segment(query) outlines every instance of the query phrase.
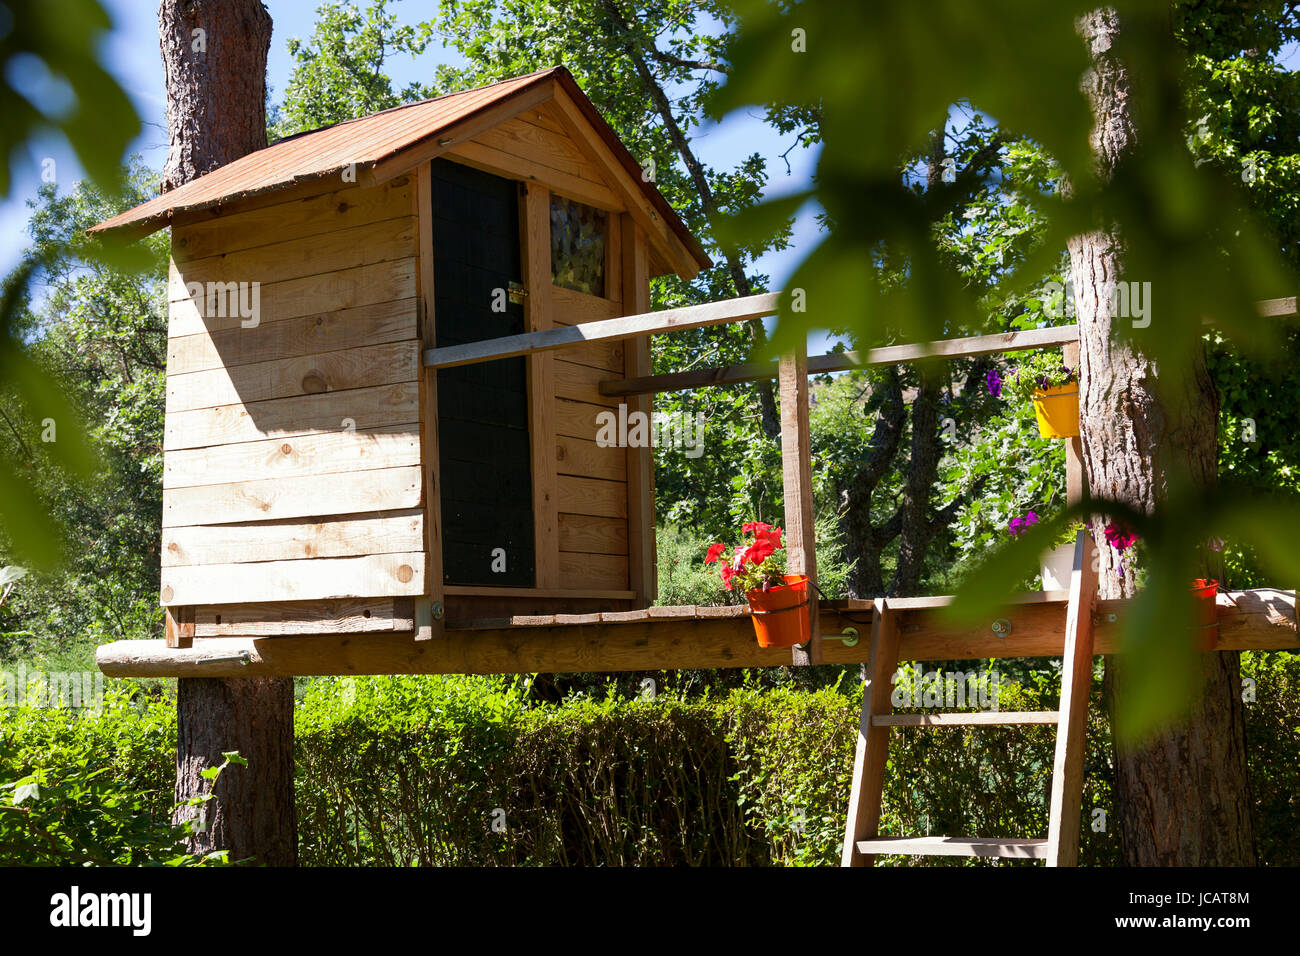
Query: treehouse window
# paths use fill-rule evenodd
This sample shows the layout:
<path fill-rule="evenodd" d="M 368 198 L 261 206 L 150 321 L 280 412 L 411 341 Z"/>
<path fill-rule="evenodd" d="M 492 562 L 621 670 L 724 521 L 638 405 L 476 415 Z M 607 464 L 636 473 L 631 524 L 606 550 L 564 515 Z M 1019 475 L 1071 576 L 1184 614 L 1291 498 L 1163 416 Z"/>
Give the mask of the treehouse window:
<path fill-rule="evenodd" d="M 555 285 L 602 298 L 605 294 L 605 264 L 609 214 L 602 210 L 552 194 L 550 207 L 552 276 Z"/>

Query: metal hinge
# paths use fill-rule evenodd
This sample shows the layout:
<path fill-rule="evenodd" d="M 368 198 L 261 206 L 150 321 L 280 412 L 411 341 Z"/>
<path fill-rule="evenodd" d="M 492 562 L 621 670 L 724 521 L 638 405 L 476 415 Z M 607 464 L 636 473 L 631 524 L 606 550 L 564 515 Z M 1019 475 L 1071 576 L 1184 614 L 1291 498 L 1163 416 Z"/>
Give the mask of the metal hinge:
<path fill-rule="evenodd" d="M 508 284 L 507 292 L 509 301 L 515 304 L 522 304 L 524 299 L 528 296 L 528 290 L 521 284 L 515 281 L 511 280 Z"/>

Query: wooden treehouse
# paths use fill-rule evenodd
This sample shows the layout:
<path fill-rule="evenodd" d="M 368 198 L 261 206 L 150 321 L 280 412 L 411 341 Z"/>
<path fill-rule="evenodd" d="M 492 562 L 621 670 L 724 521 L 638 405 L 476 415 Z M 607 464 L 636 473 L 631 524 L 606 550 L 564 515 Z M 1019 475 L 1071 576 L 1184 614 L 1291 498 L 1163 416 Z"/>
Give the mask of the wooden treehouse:
<path fill-rule="evenodd" d="M 690 280 L 710 260 L 566 71 L 555 69 L 399 108 L 294 137 L 248 155 L 95 227 L 94 231 L 138 236 L 171 227 L 161 595 L 167 622 L 163 640 L 117 642 L 99 648 L 98 666 L 112 676 L 218 677 L 350 674 L 583 672 L 864 662 L 869 672 L 845 843 L 846 864 L 869 863 L 876 853 L 950 853 L 1074 860 L 1081 787 L 1083 719 L 1093 654 L 1114 652 L 1126 602 L 1099 602 L 1080 539 L 1071 590 L 1027 595 L 1003 608 L 996 625 L 953 625 L 939 613 L 949 597 L 812 602 L 812 641 L 793 650 L 759 648 L 745 607 L 656 607 L 652 449 L 599 443 L 601 416 L 651 412 L 654 393 L 769 378 L 780 382 L 788 562 L 815 579 L 808 423 L 808 373 L 1045 347 L 1078 348 L 1074 326 L 692 371 L 650 375 L 648 336 L 772 315 L 776 294 L 649 313 L 649 278 L 670 273 Z M 1065 656 L 1061 710 L 995 721 L 1059 726 L 1051 831 L 1047 839 L 881 838 L 876 831 L 890 729 L 992 721 L 989 715 L 891 715 L 888 681 L 899 661 Z M 1220 650 L 1296 647 L 1295 593 L 1267 589 L 1219 595 Z M 1067 450 L 1069 495 L 1083 494 L 1076 438 Z M 1294 314 L 1295 300 L 1266 303 L 1266 313 Z"/>

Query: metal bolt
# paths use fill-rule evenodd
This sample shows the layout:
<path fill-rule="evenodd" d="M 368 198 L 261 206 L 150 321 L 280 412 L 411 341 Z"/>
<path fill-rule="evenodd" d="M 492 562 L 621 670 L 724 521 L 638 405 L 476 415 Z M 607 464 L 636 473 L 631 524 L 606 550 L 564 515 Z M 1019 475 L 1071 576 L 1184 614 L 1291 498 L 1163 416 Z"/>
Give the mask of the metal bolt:
<path fill-rule="evenodd" d="M 997 636 L 1003 638 L 1009 636 L 1012 631 L 1012 625 L 1008 618 L 997 618 L 992 625 L 992 632 Z"/>
<path fill-rule="evenodd" d="M 444 616 L 444 610 L 443 605 L 439 602 L 432 602 L 431 607 L 431 615 L 434 620 L 442 620 Z"/>
<path fill-rule="evenodd" d="M 235 655 L 201 658 L 197 659 L 196 664 L 227 663 L 237 662 L 242 666 L 247 666 L 250 662 L 250 656 L 249 652 L 245 651 Z"/>

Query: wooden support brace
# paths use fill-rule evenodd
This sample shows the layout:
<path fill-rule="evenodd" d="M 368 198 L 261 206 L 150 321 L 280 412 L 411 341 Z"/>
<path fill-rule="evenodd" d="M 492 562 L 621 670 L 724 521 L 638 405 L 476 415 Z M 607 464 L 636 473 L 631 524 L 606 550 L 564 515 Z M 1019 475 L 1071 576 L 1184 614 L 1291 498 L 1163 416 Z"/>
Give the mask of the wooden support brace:
<path fill-rule="evenodd" d="M 783 356 L 780 361 L 779 378 L 786 551 L 788 574 L 806 574 L 809 580 L 810 642 L 803 648 L 796 646 L 793 652 L 793 664 L 798 665 L 814 665 L 823 663 L 818 610 L 818 596 L 814 587 L 817 577 L 809 431 L 809 395 L 806 347 L 801 343 L 795 353 Z"/>
<path fill-rule="evenodd" d="M 856 842 L 877 836 L 891 727 L 874 723 L 875 718 L 892 712 L 892 678 L 897 667 L 900 638 L 899 613 L 889 608 L 886 599 L 876 599 L 875 604 L 860 722 L 850 789 L 850 796 L 841 866 L 872 866 L 875 856 L 859 853 Z"/>
<path fill-rule="evenodd" d="M 1093 666 L 1093 611 L 1096 601 L 1098 573 L 1091 557 L 1093 543 L 1089 532 L 1081 530 L 1077 535 L 1066 624 L 1060 705 L 1049 813 L 1049 829 L 1046 861 L 1048 867 L 1077 865 L 1081 816 L 1087 715 Z"/>
<path fill-rule="evenodd" d="M 443 572 L 436 370 L 422 368 L 419 388 L 422 477 L 422 499 L 425 511 L 424 560 L 425 594 L 416 599 L 414 607 L 414 633 L 416 641 L 426 641 L 442 635 L 444 628 L 444 615 L 433 612 L 443 606 Z M 417 274 L 421 341 L 425 348 L 436 347 L 436 330 L 434 306 L 434 241 L 432 223 L 432 171 L 427 161 L 419 169 L 413 202 L 418 228 L 419 267 Z"/>

